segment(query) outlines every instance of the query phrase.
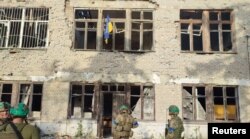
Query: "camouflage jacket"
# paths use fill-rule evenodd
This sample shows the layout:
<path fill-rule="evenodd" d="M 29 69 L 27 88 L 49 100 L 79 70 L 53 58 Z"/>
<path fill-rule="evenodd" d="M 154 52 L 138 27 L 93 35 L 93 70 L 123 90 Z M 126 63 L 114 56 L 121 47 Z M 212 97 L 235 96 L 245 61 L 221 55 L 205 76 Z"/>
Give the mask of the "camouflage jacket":
<path fill-rule="evenodd" d="M 132 128 L 136 128 L 138 125 L 138 123 L 136 119 L 131 116 L 131 115 L 127 113 L 122 113 L 124 114 L 118 114 L 114 122 L 113 121 L 114 129 L 114 134 L 116 134 L 118 136 L 126 137 L 130 136 L 131 137 L 133 136 L 133 132 L 131 130 Z"/>
<path fill-rule="evenodd" d="M 21 135 L 22 135 L 24 139 L 40 139 L 40 133 L 38 128 L 32 125 L 24 123 L 19 123 L 21 124 L 15 124 L 17 128 L 21 133 Z M 6 133 L 15 133 L 13 129 L 10 125 L 9 123 L 6 128 Z"/>
<path fill-rule="evenodd" d="M 168 133 L 166 139 L 181 139 L 181 135 L 184 130 L 183 123 L 183 122 L 179 116 L 177 116 L 172 118 L 171 118 L 169 122 Z"/>

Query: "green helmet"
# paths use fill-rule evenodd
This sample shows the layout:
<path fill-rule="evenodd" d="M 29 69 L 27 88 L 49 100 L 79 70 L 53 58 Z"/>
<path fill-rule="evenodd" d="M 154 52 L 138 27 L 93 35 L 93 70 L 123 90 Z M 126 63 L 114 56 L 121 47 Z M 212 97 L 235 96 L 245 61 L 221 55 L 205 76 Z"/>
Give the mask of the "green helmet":
<path fill-rule="evenodd" d="M 131 111 L 127 105 L 121 105 L 119 111 L 120 109 L 120 113 L 126 113 L 131 114 Z"/>
<path fill-rule="evenodd" d="M 10 105 L 8 102 L 0 102 L 0 111 L 9 110 L 11 106 Z"/>
<path fill-rule="evenodd" d="M 28 115 L 29 111 L 28 107 L 23 103 L 19 103 L 17 107 L 14 107 L 10 108 L 10 114 L 14 117 L 26 117 Z"/>
<path fill-rule="evenodd" d="M 120 107 L 120 111 L 124 110 L 128 110 L 128 106 L 124 105 L 121 105 Z"/>
<path fill-rule="evenodd" d="M 170 106 L 169 106 L 168 110 L 169 108 L 169 114 L 179 114 L 179 109 L 176 105 L 172 105 Z"/>

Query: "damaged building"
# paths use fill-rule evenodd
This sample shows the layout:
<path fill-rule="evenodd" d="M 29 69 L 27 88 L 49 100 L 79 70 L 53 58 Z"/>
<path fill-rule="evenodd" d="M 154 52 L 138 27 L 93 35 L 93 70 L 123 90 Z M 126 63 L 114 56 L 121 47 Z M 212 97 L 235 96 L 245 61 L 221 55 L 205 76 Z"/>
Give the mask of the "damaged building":
<path fill-rule="evenodd" d="M 180 116 L 183 120 L 185 129 L 184 135 L 186 139 L 207 139 L 207 122 L 250 122 L 250 63 L 249 59 L 250 13 L 250 4 L 249 0 L 158 0 L 0 0 L 0 100 L 10 102 L 13 106 L 19 102 L 25 102 L 30 108 L 29 121 L 41 129 L 41 136 L 45 138 L 54 136 L 60 138 L 67 136 L 86 138 L 109 138 L 112 133 L 112 120 L 116 115 L 120 104 L 128 104 L 132 110 L 132 115 L 139 120 L 139 127 L 133 130 L 135 139 L 159 139 L 164 137 L 166 124 L 169 117 L 167 108 L 173 104 L 180 108 Z"/>

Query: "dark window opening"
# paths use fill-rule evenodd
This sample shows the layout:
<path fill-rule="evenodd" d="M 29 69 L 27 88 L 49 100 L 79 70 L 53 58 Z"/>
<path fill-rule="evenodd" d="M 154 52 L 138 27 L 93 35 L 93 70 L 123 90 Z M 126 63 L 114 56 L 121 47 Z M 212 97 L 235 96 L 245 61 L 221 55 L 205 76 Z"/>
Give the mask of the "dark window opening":
<path fill-rule="evenodd" d="M 11 103 L 12 90 L 12 86 L 14 85 L 11 84 L 2 84 L 2 93 L 1 91 L 2 95 L 1 93 L 1 99 L 0 100 L 3 101 Z"/>
<path fill-rule="evenodd" d="M 106 94 L 104 94 L 104 102 L 106 102 L 102 105 L 104 105 L 104 107 L 103 111 L 104 109 L 103 114 L 105 116 L 112 116 L 112 108 L 113 100 L 112 102 L 113 98 L 111 92 L 110 94 L 108 93 Z"/>
<path fill-rule="evenodd" d="M 97 42 L 96 44 L 97 34 L 97 26 L 98 14 L 98 10 L 82 10 L 78 9 L 76 10 L 75 11 L 75 41 L 74 48 L 77 49 L 91 50 L 95 50 L 96 48 Z"/>
<path fill-rule="evenodd" d="M 43 85 L 41 84 L 34 84 L 33 87 L 33 95 L 32 106 L 31 110 L 34 111 L 41 111 L 42 99 Z"/>
<path fill-rule="evenodd" d="M 202 19 L 202 11 L 197 10 L 191 11 L 181 10 L 180 15 L 180 19 Z"/>
<path fill-rule="evenodd" d="M 136 95 L 140 96 L 140 86 L 131 86 L 131 95 Z"/>
<path fill-rule="evenodd" d="M 94 114 L 94 85 L 90 84 L 80 85 L 82 84 L 72 84 L 71 89 L 72 87 L 71 97 L 71 101 L 70 99 L 71 104 L 70 113 L 71 118 L 93 118 Z"/>

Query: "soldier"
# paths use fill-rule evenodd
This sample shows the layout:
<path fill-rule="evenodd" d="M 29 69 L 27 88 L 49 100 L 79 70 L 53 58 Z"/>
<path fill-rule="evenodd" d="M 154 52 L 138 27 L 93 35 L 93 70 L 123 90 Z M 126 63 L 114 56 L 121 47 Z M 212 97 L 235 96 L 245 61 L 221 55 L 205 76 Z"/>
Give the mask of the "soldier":
<path fill-rule="evenodd" d="M 10 117 L 9 113 L 10 105 L 8 102 L 0 102 L 0 132 L 1 132 L 5 131 L 5 129 L 8 123 L 8 121 Z"/>
<path fill-rule="evenodd" d="M 138 123 L 136 119 L 131 116 L 131 112 L 127 105 L 123 105 L 121 107 L 120 105 L 119 113 L 113 122 L 114 129 L 113 136 L 114 139 L 128 139 L 133 136 L 133 130 L 132 132 L 131 128 L 135 128 L 138 127 Z"/>
<path fill-rule="evenodd" d="M 27 123 L 26 120 L 27 114 L 28 116 L 29 111 L 28 107 L 23 103 L 19 103 L 17 107 L 14 107 L 10 108 L 10 114 L 13 120 L 11 121 L 15 124 L 8 124 L 6 128 L 6 132 L 10 133 L 14 133 L 13 132 L 17 135 L 18 139 L 40 139 L 40 136 L 39 129 L 36 127 Z"/>
<path fill-rule="evenodd" d="M 183 123 L 183 122 L 179 116 L 178 117 L 179 112 L 179 108 L 177 106 L 173 105 L 172 105 L 167 109 L 169 110 L 169 114 L 171 118 L 172 119 L 168 120 L 167 132 L 166 139 L 181 139 L 181 135 L 184 130 Z"/>

